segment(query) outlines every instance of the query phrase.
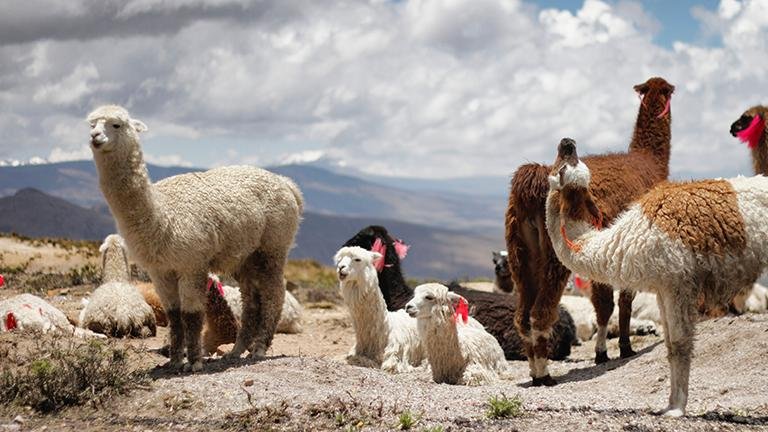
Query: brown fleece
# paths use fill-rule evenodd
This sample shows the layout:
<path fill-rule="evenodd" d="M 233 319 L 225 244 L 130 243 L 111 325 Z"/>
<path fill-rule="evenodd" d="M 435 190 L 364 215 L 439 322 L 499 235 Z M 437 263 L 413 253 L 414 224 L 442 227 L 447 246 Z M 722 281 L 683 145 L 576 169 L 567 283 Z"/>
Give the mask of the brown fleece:
<path fill-rule="evenodd" d="M 528 340 L 532 317 L 540 330 L 549 329 L 557 316 L 556 311 L 570 272 L 557 260 L 545 227 L 545 203 L 549 189 L 548 178 L 550 167 L 538 164 L 527 164 L 518 168 L 512 180 L 505 222 L 509 267 L 518 292 L 518 306 L 515 318 L 516 325 L 524 340 Z M 661 78 L 653 78 L 634 88 L 643 96 L 628 153 L 618 153 L 582 158 L 591 171 L 591 189 L 595 202 L 602 213 L 604 225 L 608 225 L 632 201 L 668 176 L 671 129 L 671 112 L 658 119 L 675 88 Z M 600 296 L 611 296 L 610 301 L 600 298 L 594 306 L 599 315 L 613 311 L 612 292 L 605 292 Z M 535 348 L 526 346 L 526 351 L 530 353 Z M 628 302 L 622 302 L 619 306 L 626 306 Z"/>
<path fill-rule="evenodd" d="M 240 327 L 239 321 L 234 315 L 226 300 L 220 295 L 217 287 L 211 287 L 208 291 L 206 305 L 205 318 L 202 336 L 202 343 L 205 354 L 211 354 L 216 352 L 217 348 L 221 345 L 235 342 L 237 333 Z"/>
<path fill-rule="evenodd" d="M 149 304 L 153 311 L 156 319 L 156 325 L 161 327 L 168 326 L 168 319 L 163 308 L 162 303 L 153 286 L 151 283 L 140 283 L 136 285 L 147 304 Z"/>
<path fill-rule="evenodd" d="M 731 184 L 724 180 L 705 180 L 685 183 L 664 183 L 659 185 L 643 197 L 640 203 L 644 214 L 650 222 L 661 229 L 672 239 L 680 241 L 689 248 L 698 253 L 722 255 L 728 252 L 737 252 L 746 249 L 746 229 L 738 204 L 737 195 Z M 704 211 L 690 211 L 691 208 L 706 208 L 712 210 Z"/>

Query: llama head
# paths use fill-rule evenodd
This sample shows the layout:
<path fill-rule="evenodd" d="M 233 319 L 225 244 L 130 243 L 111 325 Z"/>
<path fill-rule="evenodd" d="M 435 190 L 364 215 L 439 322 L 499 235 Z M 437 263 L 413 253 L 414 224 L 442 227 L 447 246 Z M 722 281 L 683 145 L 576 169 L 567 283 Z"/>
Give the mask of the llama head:
<path fill-rule="evenodd" d="M 731 135 L 738 138 L 743 142 L 747 143 L 750 149 L 754 149 L 758 147 L 763 136 L 768 118 L 768 107 L 758 105 L 750 108 L 743 113 L 739 119 L 732 123 L 730 130 Z"/>
<path fill-rule="evenodd" d="M 96 109 L 88 115 L 87 120 L 90 126 L 90 144 L 94 155 L 115 152 L 125 152 L 138 144 L 138 133 L 147 131 L 147 126 L 139 120 L 131 118 L 127 110 L 117 105 L 105 105 Z"/>
<path fill-rule="evenodd" d="M 379 273 L 390 267 L 394 271 L 399 272 L 400 261 L 406 257 L 409 246 L 399 239 L 393 238 L 383 226 L 371 225 L 362 229 L 345 243 L 344 246 L 357 246 L 367 250 L 375 251 L 383 255 L 384 259 L 377 262 L 378 264 L 376 268 Z"/>
<path fill-rule="evenodd" d="M 106 237 L 98 249 L 101 254 L 102 262 L 102 272 L 106 267 L 107 259 L 116 259 L 124 263 L 128 278 L 130 275 L 130 269 L 128 265 L 128 260 L 126 250 L 126 245 L 124 240 L 119 234 L 111 234 Z"/>
<path fill-rule="evenodd" d="M 348 280 L 362 282 L 369 282 L 375 280 L 377 286 L 378 282 L 376 271 L 374 267 L 376 261 L 382 259 L 382 255 L 376 252 L 370 251 L 360 247 L 353 246 L 341 247 L 334 257 L 334 261 L 336 266 L 337 276 L 341 283 Z"/>
<path fill-rule="evenodd" d="M 511 277 L 511 275 L 508 264 L 508 254 L 506 250 L 500 251 L 492 251 L 492 260 L 495 267 L 494 271 L 496 276 L 502 278 L 507 278 Z"/>
<path fill-rule="evenodd" d="M 405 305 L 405 310 L 411 317 L 419 319 L 429 319 L 444 322 L 453 318 L 461 304 L 466 305 L 466 300 L 460 295 L 451 291 L 444 285 L 437 283 L 428 283 L 417 286 L 414 291 L 414 297 Z"/>
<path fill-rule="evenodd" d="M 674 91 L 675 87 L 662 78 L 658 77 L 652 77 L 645 82 L 634 86 L 634 88 L 641 100 L 641 110 L 647 110 L 658 118 L 664 118 L 669 116 L 671 105 L 671 98 Z"/>
<path fill-rule="evenodd" d="M 550 193 L 554 191 L 559 192 L 560 198 L 560 212 L 572 219 L 590 221 L 599 228 L 602 224 L 602 215 L 595 202 L 589 188 L 591 177 L 589 168 L 578 158 L 575 140 L 568 138 L 563 138 L 558 146 L 558 154 L 549 177 Z"/>

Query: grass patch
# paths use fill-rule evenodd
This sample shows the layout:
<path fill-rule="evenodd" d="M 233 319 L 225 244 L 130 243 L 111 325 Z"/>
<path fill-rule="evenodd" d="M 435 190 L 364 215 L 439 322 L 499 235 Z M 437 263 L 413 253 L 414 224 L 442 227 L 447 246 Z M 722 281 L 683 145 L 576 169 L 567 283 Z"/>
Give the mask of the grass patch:
<path fill-rule="evenodd" d="M 124 394 L 146 380 L 145 374 L 131 369 L 128 364 L 129 354 L 125 349 L 117 347 L 112 343 L 94 339 L 85 341 L 72 339 L 66 340 L 59 336 L 32 335 L 35 343 L 27 349 L 4 350 L 0 354 L 0 393 L 0 402 L 29 406 L 40 412 L 53 412 L 67 406 L 82 405 L 98 406 L 104 401 L 118 394 Z"/>
<path fill-rule="evenodd" d="M 273 430 L 286 423 L 290 420 L 290 416 L 287 411 L 288 407 L 288 402 L 284 400 L 277 404 L 260 407 L 254 407 L 244 412 L 233 414 L 226 416 L 225 424 L 227 429 L 233 429 L 239 431 L 268 431 Z"/>
<path fill-rule="evenodd" d="M 414 413 L 407 408 L 398 415 L 398 422 L 396 426 L 398 430 L 409 430 L 415 426 L 418 422 L 421 416 Z"/>
<path fill-rule="evenodd" d="M 524 411 L 522 398 L 515 396 L 510 399 L 506 395 L 502 394 L 503 395 L 490 397 L 486 405 L 486 417 L 490 419 L 499 419 L 519 417 L 523 415 Z"/>

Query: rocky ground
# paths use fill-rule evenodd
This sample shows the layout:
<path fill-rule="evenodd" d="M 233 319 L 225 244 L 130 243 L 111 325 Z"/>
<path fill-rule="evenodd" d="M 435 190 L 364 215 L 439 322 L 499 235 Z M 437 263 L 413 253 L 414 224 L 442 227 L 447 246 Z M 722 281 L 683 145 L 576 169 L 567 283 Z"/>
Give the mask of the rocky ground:
<path fill-rule="evenodd" d="M 588 342 L 576 348 L 568 361 L 553 362 L 551 370 L 561 384 L 551 388 L 530 388 L 526 362 L 509 362 L 514 372 L 513 379 L 481 388 L 434 384 L 426 370 L 397 375 L 345 365 L 343 358 L 354 338 L 346 310 L 337 304 L 327 286 L 316 292 L 306 282 L 314 278 L 328 285 L 328 273 L 311 274 L 301 263 L 297 296 L 307 306 L 303 333 L 292 335 L 278 334 L 266 360 L 229 362 L 211 358 L 203 373 L 176 376 L 152 367 L 166 360 L 155 351 L 162 345 L 167 329 L 161 328 L 157 336 L 146 340 L 119 340 L 117 344 L 133 347 L 131 360 L 137 369 L 146 370 L 149 378 L 125 395 L 113 397 L 94 406 L 75 406 L 45 415 L 11 402 L 0 407 L 0 431 L 21 430 L 101 431 L 196 430 L 380 430 L 410 429 L 418 431 L 511 430 L 685 431 L 714 430 L 768 430 L 768 314 L 727 317 L 703 322 L 698 326 L 695 355 L 691 376 L 689 416 L 681 419 L 666 419 L 652 413 L 665 405 L 669 384 L 666 351 L 660 338 L 654 336 L 636 337 L 632 340 L 639 353 L 635 358 L 595 366 L 592 361 L 594 345 Z M 94 287 L 82 285 L 74 287 L 61 287 L 38 293 L 72 317 L 77 315 L 81 298 Z M 523 401 L 519 416 L 496 419 L 489 415 L 489 399 L 496 397 Z M 10 349 L 25 349 L 25 334 L 5 335 L 3 340 Z M 9 286 L 0 289 L 0 300 L 27 288 Z M 609 354 L 618 355 L 616 340 L 609 344 Z M 67 264 L 76 258 L 62 259 Z"/>

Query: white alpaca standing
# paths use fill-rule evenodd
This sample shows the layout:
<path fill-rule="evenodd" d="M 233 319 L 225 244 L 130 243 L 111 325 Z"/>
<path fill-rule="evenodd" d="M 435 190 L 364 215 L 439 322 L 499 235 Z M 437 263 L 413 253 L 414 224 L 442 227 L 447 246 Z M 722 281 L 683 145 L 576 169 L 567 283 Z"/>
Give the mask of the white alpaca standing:
<path fill-rule="evenodd" d="M 381 254 L 354 246 L 341 248 L 334 257 L 342 295 L 351 315 L 356 337 L 356 342 L 347 359 L 348 363 L 360 366 L 379 368 L 392 373 L 406 372 L 420 365 L 424 358 L 423 348 L 419 338 L 416 326 L 416 320 L 410 317 L 402 310 L 391 312 L 387 311 L 386 304 L 379 288 L 377 274 L 373 261 L 383 258 Z"/>
<path fill-rule="evenodd" d="M 412 317 L 417 318 L 419 335 L 425 346 L 434 381 L 438 383 L 473 385 L 487 384 L 509 376 L 509 372 L 502 348 L 493 336 L 480 327 L 465 324 L 462 318 L 455 316 L 456 304 L 464 298 L 449 290 L 445 285 L 430 283 L 415 287 L 414 298 L 406 304 L 406 312 Z"/>
<path fill-rule="evenodd" d="M 670 365 L 671 390 L 665 416 L 680 416 L 684 414 L 688 397 L 688 386 L 698 303 L 702 300 L 705 307 L 726 306 L 740 289 L 756 280 L 768 263 L 768 177 L 736 178 L 731 179 L 661 184 L 642 196 L 607 228 L 599 231 L 593 227 L 590 220 L 600 215 L 589 192 L 590 174 L 588 167 L 578 159 L 574 140 L 562 139 L 558 149 L 558 158 L 553 166 L 547 203 L 546 226 L 557 256 L 566 267 L 588 278 L 615 286 L 632 287 L 656 292 Z"/>
<path fill-rule="evenodd" d="M 170 326 L 170 367 L 179 369 L 183 364 L 185 342 L 188 368 L 194 371 L 202 369 L 200 337 L 206 300 L 205 289 L 208 271 L 231 273 L 239 280 L 244 300 L 243 323 L 229 357 L 238 357 L 247 349 L 253 357 L 262 357 L 271 344 L 284 298 L 283 269 L 299 223 L 303 202 L 299 188 L 287 178 L 250 166 L 227 167 L 170 177 L 154 184 L 149 180 L 137 134 L 148 129 L 142 122 L 131 118 L 126 110 L 118 106 L 102 106 L 87 116 L 91 127 L 90 142 L 102 191 L 133 259 L 148 271 L 167 314 Z"/>
<path fill-rule="evenodd" d="M 116 337 L 130 336 L 139 337 L 147 337 L 156 335 L 156 323 L 155 314 L 136 287 L 129 282 L 129 268 L 123 240 L 119 235 L 112 234 L 106 237 L 99 250 L 102 255 L 102 284 L 93 293 L 82 310 L 79 317 L 79 326 L 100 333 Z"/>

